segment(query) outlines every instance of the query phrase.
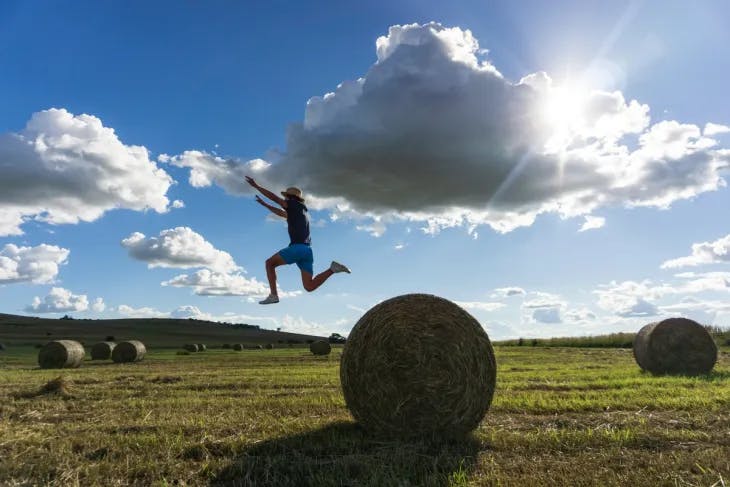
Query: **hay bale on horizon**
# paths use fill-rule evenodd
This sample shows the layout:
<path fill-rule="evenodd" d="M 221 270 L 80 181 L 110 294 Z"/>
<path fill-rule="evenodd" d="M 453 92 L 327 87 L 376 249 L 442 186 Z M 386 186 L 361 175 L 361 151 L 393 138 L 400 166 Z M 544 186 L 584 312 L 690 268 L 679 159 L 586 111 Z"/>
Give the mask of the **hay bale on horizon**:
<path fill-rule="evenodd" d="M 716 363 L 718 354 L 717 346 L 708 331 L 698 323 L 692 320 L 684 318 L 670 318 L 657 322 L 648 324 L 641 328 L 634 338 L 633 351 L 636 362 L 642 369 L 655 374 L 674 374 L 697 375 L 706 374 L 710 372 Z"/>
<path fill-rule="evenodd" d="M 331 345 L 327 341 L 319 340 L 314 342 L 310 344 L 310 352 L 315 355 L 321 356 L 328 355 L 331 351 Z"/>
<path fill-rule="evenodd" d="M 198 351 L 202 352 L 207 350 L 207 348 L 206 344 L 197 344 L 198 347 Z"/>
<path fill-rule="evenodd" d="M 85 356 L 85 351 L 83 346 L 79 342 L 71 340 L 57 340 L 46 343 L 40 350 L 38 356 L 38 362 L 40 367 L 44 369 L 67 368 L 76 368 L 80 366 Z"/>
<path fill-rule="evenodd" d="M 117 343 L 110 341 L 103 341 L 97 343 L 92 346 L 91 351 L 91 360 L 107 360 L 111 359 L 112 353 Z"/>
<path fill-rule="evenodd" d="M 221 346 L 222 349 L 230 349 L 232 348 L 230 344 L 226 343 Z"/>
<path fill-rule="evenodd" d="M 198 352 L 199 350 L 199 346 L 196 344 L 186 344 L 183 346 L 184 350 L 185 350 L 189 352 Z"/>
<path fill-rule="evenodd" d="M 6 350 L 6 346 L 2 343 L 0 343 L 0 351 L 4 351 Z"/>
<path fill-rule="evenodd" d="M 389 299 L 370 309 L 354 326 L 345 345 L 341 359 L 340 376 L 346 404 L 353 416 L 365 429 L 392 437 L 411 438 L 415 437 L 438 438 L 463 437 L 478 426 L 491 404 L 496 382 L 496 362 L 489 337 L 476 319 L 454 303 L 436 296 L 423 294 L 410 294 Z"/>
<path fill-rule="evenodd" d="M 112 353 L 112 358 L 115 363 L 128 363 L 141 361 L 146 354 L 146 347 L 142 342 L 135 340 L 128 341 L 117 344 Z"/>
<path fill-rule="evenodd" d="M 274 345 L 271 343 L 267 343 L 265 346 L 266 349 L 269 350 L 274 349 Z"/>
<path fill-rule="evenodd" d="M 233 345 L 233 350 L 237 351 L 241 351 L 245 349 L 244 348 L 243 344 L 239 343 L 237 343 Z"/>

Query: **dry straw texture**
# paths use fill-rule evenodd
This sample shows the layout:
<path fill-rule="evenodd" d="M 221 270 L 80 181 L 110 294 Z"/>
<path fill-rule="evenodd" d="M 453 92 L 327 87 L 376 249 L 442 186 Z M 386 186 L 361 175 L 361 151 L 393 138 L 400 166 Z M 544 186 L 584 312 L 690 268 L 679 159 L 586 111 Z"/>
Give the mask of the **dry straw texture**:
<path fill-rule="evenodd" d="M 38 362 L 41 368 L 47 369 L 52 368 L 76 368 L 80 366 L 84 358 L 85 354 L 84 348 L 79 342 L 70 340 L 57 340 L 48 343 L 40 349 L 38 357 Z"/>
<path fill-rule="evenodd" d="M 91 349 L 91 356 L 92 360 L 107 360 L 111 359 L 112 352 L 116 345 L 116 342 L 106 341 L 102 341 L 104 342 L 99 342 L 93 345 Z"/>
<path fill-rule="evenodd" d="M 184 349 L 189 352 L 198 352 L 199 350 L 199 346 L 196 344 L 187 344 L 183 346 Z"/>
<path fill-rule="evenodd" d="M 233 350 L 237 351 L 241 351 L 245 348 L 244 347 L 242 344 L 238 343 L 233 345 Z"/>
<path fill-rule="evenodd" d="M 313 342 L 310 346 L 310 351 L 315 355 L 328 355 L 331 351 L 331 345 L 326 341 L 321 340 Z"/>
<path fill-rule="evenodd" d="M 676 374 L 697 375 L 709 373 L 714 366 L 717 360 L 718 349 L 712 337 L 707 330 L 695 321 L 683 318 L 670 318 L 662 321 L 646 325 L 638 332 L 634 340 L 633 350 L 635 359 L 641 368 L 654 374 Z"/>
<path fill-rule="evenodd" d="M 494 393 L 496 378 L 496 364 L 492 345 L 486 333 L 476 319 L 454 303 L 432 295 L 411 294 L 393 298 L 378 304 L 361 317 L 351 332 L 344 348 L 340 370 L 342 387 L 347 405 L 355 419 L 368 430 L 389 436 L 404 437 L 461 437 L 476 428 L 489 408 Z"/>
<path fill-rule="evenodd" d="M 144 357 L 146 353 L 146 348 L 142 342 L 136 340 L 132 340 L 120 343 L 115 347 L 112 353 L 112 358 L 114 362 L 120 363 L 124 363 L 141 361 Z"/>

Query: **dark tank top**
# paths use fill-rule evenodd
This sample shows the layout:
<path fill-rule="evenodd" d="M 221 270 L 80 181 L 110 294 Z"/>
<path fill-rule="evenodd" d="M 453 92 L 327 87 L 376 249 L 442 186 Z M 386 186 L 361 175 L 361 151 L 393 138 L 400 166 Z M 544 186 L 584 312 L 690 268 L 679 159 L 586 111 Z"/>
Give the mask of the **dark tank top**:
<path fill-rule="evenodd" d="M 295 198 L 289 198 L 287 201 L 287 206 L 286 210 L 288 227 L 288 231 L 290 238 L 290 244 L 304 244 L 311 245 L 308 210 L 307 207 L 301 202 Z"/>

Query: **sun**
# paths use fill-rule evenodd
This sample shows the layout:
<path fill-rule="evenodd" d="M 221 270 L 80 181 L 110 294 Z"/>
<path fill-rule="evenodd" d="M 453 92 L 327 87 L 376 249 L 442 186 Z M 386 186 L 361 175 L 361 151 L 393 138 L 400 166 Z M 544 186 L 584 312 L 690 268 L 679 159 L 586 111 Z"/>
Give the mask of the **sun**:
<path fill-rule="evenodd" d="M 546 149 L 550 152 L 558 152 L 568 146 L 575 136 L 580 134 L 586 127 L 586 120 L 589 96 L 589 90 L 577 83 L 568 82 L 560 85 L 550 87 L 545 93 L 539 108 L 540 116 L 545 127 L 545 131 L 548 136 L 546 145 Z"/>

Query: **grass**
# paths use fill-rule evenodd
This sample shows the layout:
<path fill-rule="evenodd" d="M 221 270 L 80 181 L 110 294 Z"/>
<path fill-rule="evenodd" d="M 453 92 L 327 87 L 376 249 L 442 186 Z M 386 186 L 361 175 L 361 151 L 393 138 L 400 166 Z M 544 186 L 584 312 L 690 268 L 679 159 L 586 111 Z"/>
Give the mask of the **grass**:
<path fill-rule="evenodd" d="M 367 436 L 351 421 L 339 387 L 339 347 L 329 357 L 315 357 L 302 348 L 249 351 L 211 350 L 203 354 L 178 355 L 174 350 L 151 351 L 142 363 L 128 364 L 86 361 L 80 369 L 60 371 L 39 370 L 35 365 L 36 349 L 14 347 L 0 354 L 0 485 L 332 485 L 434 485 L 722 485 L 730 480 L 730 356 L 726 347 L 714 372 L 706 377 L 653 377 L 639 371 L 629 350 L 525 347 L 497 347 L 498 385 L 493 406 L 474 435 L 461 443 L 405 443 Z"/>

